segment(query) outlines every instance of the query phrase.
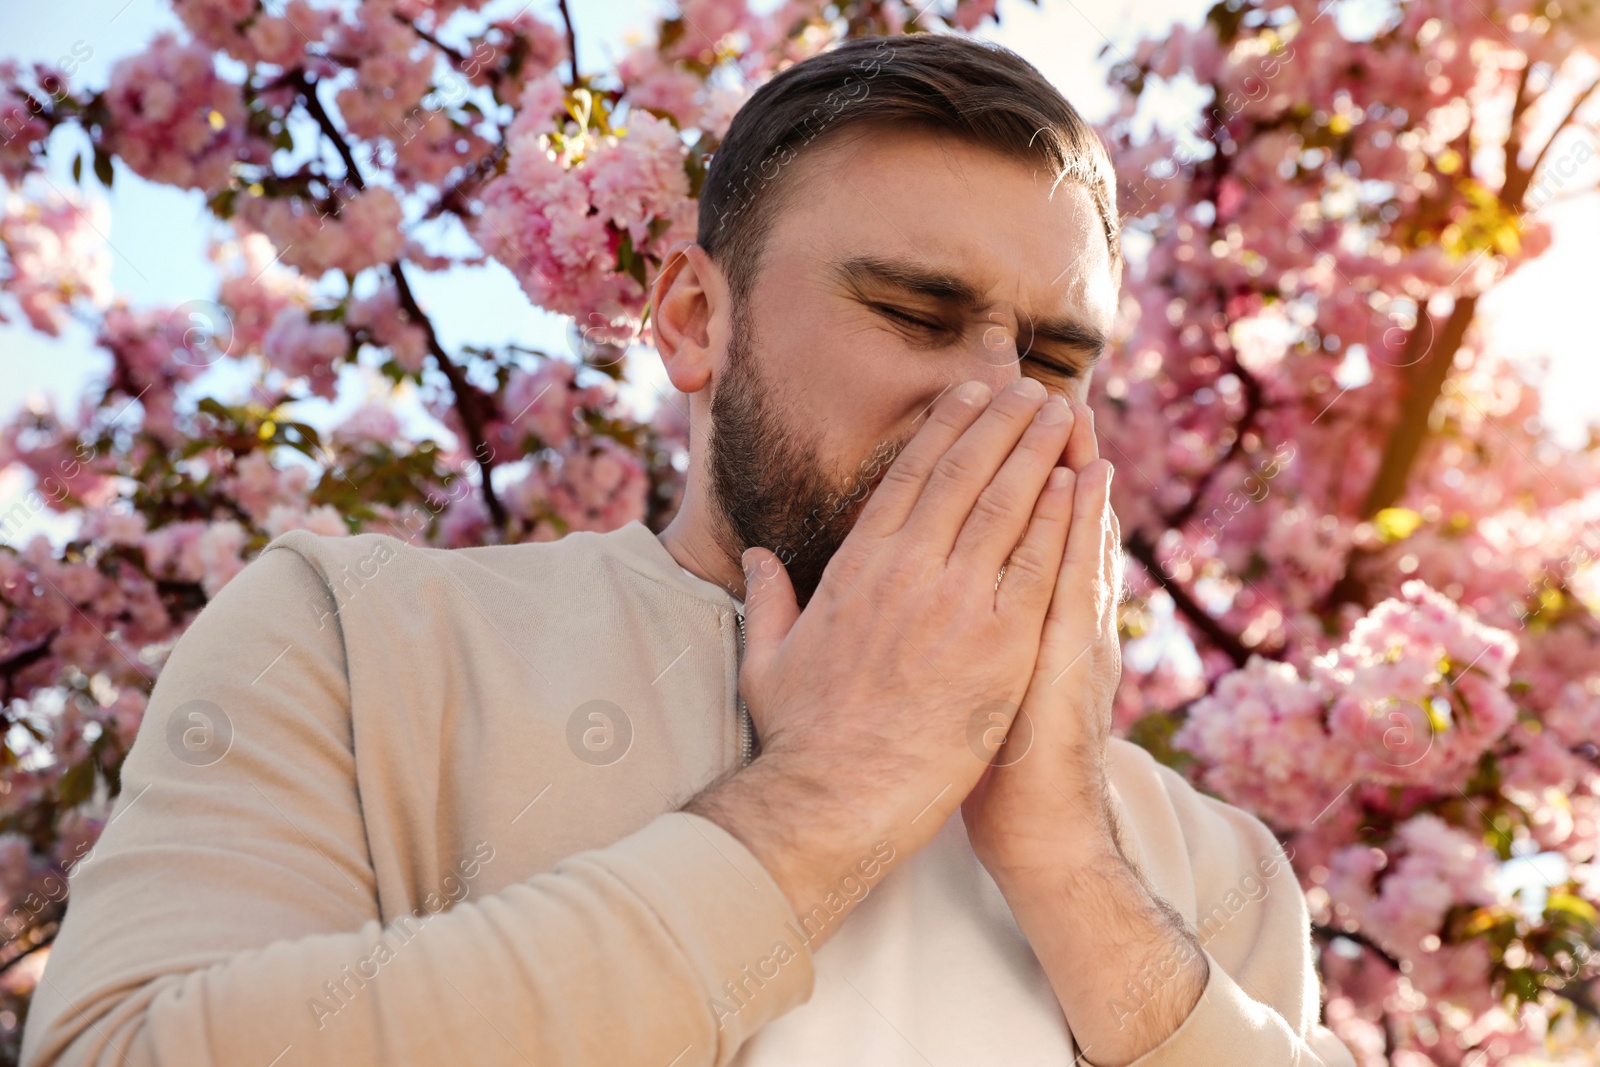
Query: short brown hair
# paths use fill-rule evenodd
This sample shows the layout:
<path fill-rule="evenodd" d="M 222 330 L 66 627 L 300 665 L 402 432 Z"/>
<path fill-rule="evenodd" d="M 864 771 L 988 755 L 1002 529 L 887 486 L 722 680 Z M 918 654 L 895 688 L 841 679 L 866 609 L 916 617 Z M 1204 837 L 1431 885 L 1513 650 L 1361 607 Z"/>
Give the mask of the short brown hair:
<path fill-rule="evenodd" d="M 724 139 L 715 150 L 699 200 L 697 241 L 724 270 L 736 301 L 748 299 L 774 219 L 793 194 L 792 183 L 784 180 L 784 166 L 823 136 L 866 123 L 908 125 L 954 136 L 1012 157 L 1043 163 L 1056 181 L 1071 180 L 1085 188 L 1100 214 L 1114 272 L 1121 263 L 1114 174 L 1107 150 L 1092 128 L 1050 82 L 1020 55 L 1000 45 L 957 34 L 921 34 L 855 37 L 784 69 L 759 88 L 737 112 Z"/>

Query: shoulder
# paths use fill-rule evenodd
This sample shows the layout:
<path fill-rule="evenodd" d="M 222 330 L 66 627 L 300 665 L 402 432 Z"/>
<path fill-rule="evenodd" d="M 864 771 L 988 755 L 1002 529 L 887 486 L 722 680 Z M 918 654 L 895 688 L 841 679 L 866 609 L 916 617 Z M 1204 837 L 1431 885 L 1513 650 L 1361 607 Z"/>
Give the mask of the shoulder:
<path fill-rule="evenodd" d="M 1115 737 L 1108 744 L 1108 771 L 1126 836 L 1133 839 L 1140 865 L 1174 905 L 1190 916 L 1197 898 L 1206 899 L 1214 887 L 1234 886 L 1253 878 L 1263 880 L 1292 874 L 1284 851 L 1273 831 L 1256 815 L 1196 789 L 1181 774 L 1159 762 L 1145 748 Z"/>
<path fill-rule="evenodd" d="M 593 539 L 575 534 L 553 541 L 447 548 L 420 544 L 388 533 L 368 532 L 340 536 L 299 529 L 282 532 L 270 540 L 247 568 L 267 565 L 260 562 L 274 556 L 298 556 L 320 579 L 340 608 L 358 595 L 376 602 L 399 600 L 412 603 L 437 591 L 457 596 L 462 593 L 481 593 L 493 599 L 495 588 L 555 582 L 572 576 L 593 553 Z"/>

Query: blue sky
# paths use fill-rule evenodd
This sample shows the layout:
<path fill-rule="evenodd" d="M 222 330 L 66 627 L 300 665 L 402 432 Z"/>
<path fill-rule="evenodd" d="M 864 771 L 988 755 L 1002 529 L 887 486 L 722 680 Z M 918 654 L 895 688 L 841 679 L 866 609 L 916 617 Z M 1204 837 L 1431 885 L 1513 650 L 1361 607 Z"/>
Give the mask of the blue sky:
<path fill-rule="evenodd" d="M 1583 287 L 1600 272 L 1593 236 L 1600 233 L 1600 196 L 1592 194 L 1549 205 L 1545 210 L 1557 228 L 1552 250 L 1492 293 L 1483 308 L 1496 344 L 1526 360 L 1548 356 L 1554 366 L 1544 413 L 1572 440 L 1586 421 L 1600 417 L 1600 366 L 1593 339 L 1600 334 L 1600 306 Z M 109 195 L 114 288 L 136 305 L 173 305 L 214 296 L 217 281 L 204 252 L 214 226 L 199 194 L 151 185 L 119 166 Z M 1154 0 L 1110 12 L 1059 0 L 1045 0 L 1042 9 L 1020 0 L 1000 0 L 1001 27 L 982 31 L 1033 61 L 1086 114 L 1097 119 L 1112 105 L 1097 52 L 1106 41 L 1127 52 L 1139 35 L 1179 19 L 1197 24 L 1209 0 Z M 116 60 L 139 50 L 157 31 L 178 26 L 164 0 L 76 0 L 68 16 L 52 4 L 7 5 L 0 17 L 4 56 L 33 62 L 93 51 L 74 81 L 80 85 L 103 87 Z M 532 308 L 504 267 L 493 265 L 441 274 L 412 274 L 420 301 L 433 317 L 447 346 L 517 342 L 553 352 L 565 349 L 565 319 Z M 8 418 L 31 394 L 44 392 L 67 404 L 101 378 L 110 360 L 92 345 L 90 331 L 76 324 L 54 341 L 15 323 L 0 327 L 0 418 Z M 645 30 L 669 5 L 646 0 L 586 0 L 573 4 L 582 68 L 591 71 L 612 65 L 630 31 Z M 364 374 L 352 368 L 339 406 L 306 412 L 311 422 L 333 421 L 364 398 Z M 641 403 L 647 405 L 660 368 L 646 351 L 633 359 Z M 59 152 L 50 180 L 63 188 L 70 184 L 70 151 Z M 25 481 L 0 479 L 0 511 L 27 487 Z M 534 0 L 533 10 L 558 23 L 555 0 Z M 44 521 L 20 535 L 22 541 L 37 528 L 59 537 L 71 527 Z M 62 131 L 64 141 L 77 138 L 76 131 Z M 90 195 L 103 195 L 91 180 Z M 416 408 L 400 396 L 400 408 Z"/>

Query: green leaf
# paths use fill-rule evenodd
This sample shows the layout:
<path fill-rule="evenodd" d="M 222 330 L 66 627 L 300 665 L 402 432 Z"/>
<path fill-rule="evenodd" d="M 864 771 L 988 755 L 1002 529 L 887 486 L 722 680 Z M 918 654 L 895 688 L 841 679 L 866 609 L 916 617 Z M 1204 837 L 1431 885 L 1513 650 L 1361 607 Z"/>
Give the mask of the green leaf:
<path fill-rule="evenodd" d="M 1564 893 L 1553 893 L 1548 896 L 1546 903 L 1546 913 L 1559 912 L 1575 917 L 1592 925 L 1600 923 L 1600 912 L 1588 901 L 1576 895 Z"/>
<path fill-rule="evenodd" d="M 230 410 L 214 397 L 201 397 L 197 404 L 197 409 L 201 412 L 207 413 L 225 421 L 232 421 L 232 414 Z"/>
<path fill-rule="evenodd" d="M 93 167 L 95 175 L 108 189 L 112 186 L 114 174 L 111 156 L 102 149 L 97 144 L 94 149 Z"/>
<path fill-rule="evenodd" d="M 75 807 L 88 799 L 93 790 L 95 779 L 95 764 L 93 760 L 86 760 L 75 765 L 64 774 L 58 784 L 58 800 L 63 807 Z"/>

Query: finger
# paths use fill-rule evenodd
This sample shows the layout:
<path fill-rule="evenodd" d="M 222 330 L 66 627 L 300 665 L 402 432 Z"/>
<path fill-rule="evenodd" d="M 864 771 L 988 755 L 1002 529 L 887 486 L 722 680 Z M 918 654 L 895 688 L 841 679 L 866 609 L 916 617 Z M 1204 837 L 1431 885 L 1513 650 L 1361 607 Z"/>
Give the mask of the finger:
<path fill-rule="evenodd" d="M 1107 490 L 1105 502 L 1105 510 L 1107 521 L 1106 552 L 1105 567 L 1111 600 L 1108 622 L 1111 632 L 1115 633 L 1118 621 L 1118 610 L 1125 594 L 1125 559 L 1119 519 L 1110 501 L 1110 484 L 1114 473 L 1113 469 L 1107 473 Z"/>
<path fill-rule="evenodd" d="M 949 558 L 958 535 L 982 491 L 990 483 L 1049 396 L 1041 383 L 1032 378 L 1017 378 L 1000 390 L 982 413 L 934 465 L 921 494 L 901 530 L 908 543 Z M 1007 551 L 1017 543 L 1015 536 L 1003 547 Z"/>
<path fill-rule="evenodd" d="M 1071 517 L 1063 560 L 1056 581 L 1041 638 L 1041 650 L 1036 669 L 1048 684 L 1054 684 L 1065 670 L 1081 659 L 1100 634 L 1104 599 L 1101 569 L 1104 552 L 1104 510 L 1109 462 L 1098 458 L 1077 474 Z"/>
<path fill-rule="evenodd" d="M 742 555 L 741 564 L 746 575 L 745 610 L 745 647 L 741 670 L 752 678 L 760 677 L 780 644 L 793 626 L 800 613 L 795 592 L 784 565 L 776 554 L 764 547 L 751 547 Z"/>
<path fill-rule="evenodd" d="M 983 412 L 993 395 L 986 383 L 974 380 L 943 391 L 927 411 L 927 420 L 901 450 L 862 508 L 852 531 L 859 530 L 876 537 L 885 537 L 901 529 L 922 494 L 935 465 Z"/>
<path fill-rule="evenodd" d="M 1065 454 L 1065 464 L 1078 472 L 1099 456 L 1098 444 L 1095 432 L 1093 413 L 1087 404 L 1077 401 L 1073 401 L 1074 415 L 1073 432 L 1068 441 Z"/>
<path fill-rule="evenodd" d="M 988 485 L 982 489 L 958 535 L 949 557 L 951 567 L 962 570 L 970 568 L 977 576 L 994 575 L 1013 553 L 1026 531 L 1046 481 L 1056 464 L 1072 428 L 1072 413 L 1063 398 L 1052 396 L 1040 407 L 1012 451 Z M 1050 582 L 1060 561 L 1059 552 L 1050 561 Z"/>
<path fill-rule="evenodd" d="M 1012 554 L 997 592 L 996 609 L 1002 612 L 1034 612 L 1032 618 L 1039 619 L 1038 612 L 1048 606 L 1062 563 L 1073 513 L 1073 500 L 1077 475 L 1065 466 L 1053 467 L 1038 498 L 1026 533 Z"/>
<path fill-rule="evenodd" d="M 1110 491 L 1113 469 L 1109 461 L 1096 461 L 1096 485 L 1092 507 L 1095 519 L 1097 558 L 1095 562 L 1095 600 L 1099 613 L 1100 627 L 1103 633 L 1109 619 L 1114 624 L 1121 590 L 1116 583 L 1114 553 L 1117 547 L 1113 530 L 1114 514 L 1110 506 Z"/>

